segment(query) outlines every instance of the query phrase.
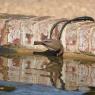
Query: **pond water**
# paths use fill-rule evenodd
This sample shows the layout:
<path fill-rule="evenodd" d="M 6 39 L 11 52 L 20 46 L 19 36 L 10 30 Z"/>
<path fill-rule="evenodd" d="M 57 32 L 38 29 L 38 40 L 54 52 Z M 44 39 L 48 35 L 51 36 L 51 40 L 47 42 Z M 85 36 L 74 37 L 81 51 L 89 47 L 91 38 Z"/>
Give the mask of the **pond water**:
<path fill-rule="evenodd" d="M 36 55 L 32 55 L 34 56 L 30 56 L 14 57 L 4 57 L 0 56 L 0 80 L 9 81 L 18 82 L 31 83 L 35 84 L 39 84 L 43 85 L 56 87 L 56 88 L 68 91 L 94 91 L 95 89 L 95 62 L 91 62 L 79 60 L 68 59 L 64 59 L 59 57 L 50 56 Z M 95 93 L 93 94 L 94 95 Z"/>

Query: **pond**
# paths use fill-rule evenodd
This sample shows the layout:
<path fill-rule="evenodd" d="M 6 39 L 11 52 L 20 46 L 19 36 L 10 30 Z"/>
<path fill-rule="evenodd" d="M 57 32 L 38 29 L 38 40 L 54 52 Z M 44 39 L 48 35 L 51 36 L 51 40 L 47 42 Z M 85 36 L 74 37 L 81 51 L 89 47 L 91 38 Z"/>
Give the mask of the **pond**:
<path fill-rule="evenodd" d="M 12 57 L 6 57 L 0 56 L 0 80 L 6 81 L 17 82 L 23 83 L 43 85 L 58 88 L 56 89 L 60 89 L 64 91 L 78 91 L 83 92 L 94 91 L 95 89 L 95 62 L 84 61 L 82 60 L 64 59 L 60 57 L 49 56 L 45 56 L 37 54 L 30 56 Z M 93 94 L 84 94 L 87 95 L 95 95 L 95 93 Z"/>

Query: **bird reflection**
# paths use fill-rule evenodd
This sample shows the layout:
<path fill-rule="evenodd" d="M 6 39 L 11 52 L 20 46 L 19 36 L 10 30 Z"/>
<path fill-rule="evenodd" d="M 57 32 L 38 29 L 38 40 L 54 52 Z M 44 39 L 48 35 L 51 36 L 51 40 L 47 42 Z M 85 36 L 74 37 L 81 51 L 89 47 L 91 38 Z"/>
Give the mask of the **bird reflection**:
<path fill-rule="evenodd" d="M 34 55 L 38 55 L 47 57 L 49 61 L 48 65 L 47 63 L 46 65 L 44 62 L 43 67 L 46 67 L 44 69 L 49 72 L 50 72 L 50 80 L 53 86 L 57 88 L 64 89 L 65 89 L 65 84 L 61 78 L 62 74 L 61 73 L 63 65 L 63 57 L 62 56 L 58 57 L 54 56 L 54 53 L 52 53 L 47 50 L 48 51 L 42 52 L 34 52 Z"/>
<path fill-rule="evenodd" d="M 10 60 L 6 62 L 12 62 L 8 64 L 10 64 L 11 67 L 11 65 L 18 71 L 17 67 L 18 68 L 20 68 L 19 76 L 20 74 L 21 76 L 21 72 L 24 73 L 24 77 L 26 77 L 26 79 L 30 79 L 27 77 L 33 77 L 31 78 L 36 77 L 38 78 L 37 80 L 41 80 L 41 78 L 45 79 L 44 78 L 45 76 L 46 80 L 49 79 L 49 81 L 51 84 L 53 86 L 60 89 L 65 89 L 65 85 L 62 79 L 61 78 L 62 76 L 61 71 L 62 73 L 63 62 L 63 58 L 62 56 L 58 57 L 54 56 L 53 55 L 51 52 L 45 51 L 47 52 L 35 52 L 34 55 L 30 56 L 21 57 L 17 57 L 11 56 L 7 58 L 7 57 L 6 55 L 6 59 L 8 59 Z M 36 75 L 36 73 L 37 71 L 40 73 L 37 73 L 38 74 L 40 74 L 38 75 L 42 77 L 38 77 Z M 13 74 L 14 77 L 19 77 L 17 76 L 19 75 L 15 76 L 15 71 Z M 20 71 L 22 70 L 21 68 L 23 67 L 24 71 L 25 70 L 24 72 Z M 34 80 L 37 82 L 39 81 Z M 32 72 L 35 71 L 34 73 Z M 45 74 L 48 73 L 50 74 Z M 13 80 L 16 81 L 18 80 Z M 20 65 L 24 65 L 22 66 Z M 11 80 L 10 78 L 9 80 Z M 39 82 L 40 85 L 40 81 Z"/>
<path fill-rule="evenodd" d="M 90 87 L 92 86 L 88 87 L 89 89 L 90 90 L 82 95 L 95 95 L 95 87 Z"/>

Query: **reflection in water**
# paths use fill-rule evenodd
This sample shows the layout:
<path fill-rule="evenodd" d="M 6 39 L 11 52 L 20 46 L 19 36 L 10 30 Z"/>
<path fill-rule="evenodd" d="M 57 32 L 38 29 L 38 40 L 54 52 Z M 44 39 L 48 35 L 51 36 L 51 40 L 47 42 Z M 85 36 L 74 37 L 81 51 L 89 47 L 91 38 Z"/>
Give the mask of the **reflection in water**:
<path fill-rule="evenodd" d="M 62 71 L 63 77 L 64 75 L 63 79 L 65 83 L 65 88 L 69 90 L 89 90 L 88 86 L 93 86 L 94 88 L 95 84 L 95 73 L 94 75 L 95 71 L 95 64 L 90 62 L 77 61 L 73 60 L 65 60 L 63 66 Z"/>
<path fill-rule="evenodd" d="M 81 95 L 95 95 L 95 87 L 89 87 L 90 89 L 91 90 Z"/>
<path fill-rule="evenodd" d="M 36 56 L 19 57 L 10 58 L 0 57 L 0 80 L 14 81 L 19 82 L 31 83 L 38 84 L 42 84 L 46 85 L 55 86 L 57 88 L 69 90 L 88 90 L 88 91 L 93 88 L 95 85 L 95 64 L 90 62 L 82 61 L 78 60 L 64 59 L 59 57 L 35 55 Z M 91 86 L 92 88 L 90 88 Z"/>

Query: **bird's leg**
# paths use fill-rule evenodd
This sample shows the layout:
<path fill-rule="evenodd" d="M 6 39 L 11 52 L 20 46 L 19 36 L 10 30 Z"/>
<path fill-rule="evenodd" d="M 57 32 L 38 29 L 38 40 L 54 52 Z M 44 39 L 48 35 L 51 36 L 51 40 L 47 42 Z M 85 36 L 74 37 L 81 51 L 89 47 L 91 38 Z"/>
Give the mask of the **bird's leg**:
<path fill-rule="evenodd" d="M 62 56 L 63 54 L 63 49 L 61 49 L 57 54 L 57 56 Z"/>

